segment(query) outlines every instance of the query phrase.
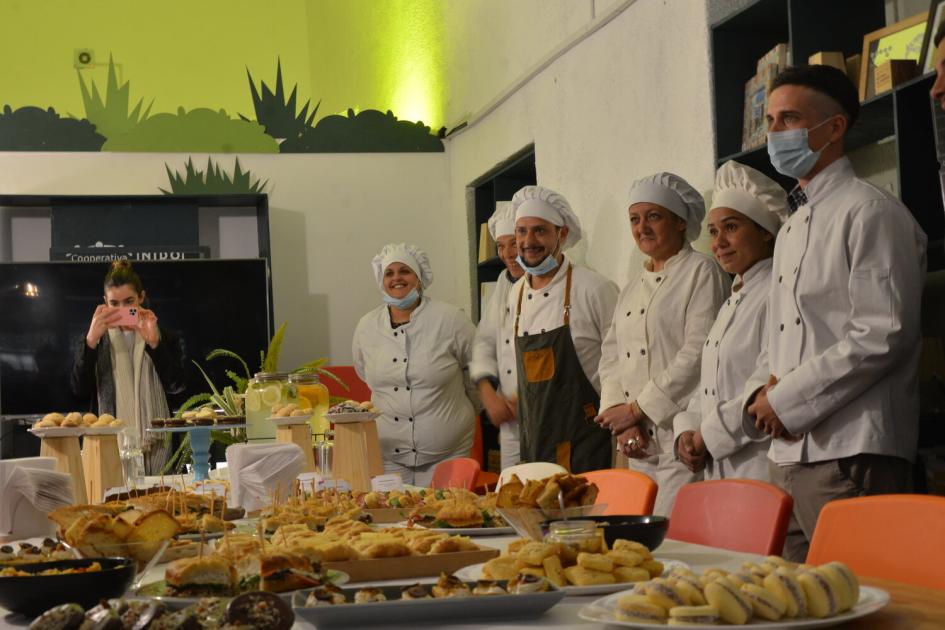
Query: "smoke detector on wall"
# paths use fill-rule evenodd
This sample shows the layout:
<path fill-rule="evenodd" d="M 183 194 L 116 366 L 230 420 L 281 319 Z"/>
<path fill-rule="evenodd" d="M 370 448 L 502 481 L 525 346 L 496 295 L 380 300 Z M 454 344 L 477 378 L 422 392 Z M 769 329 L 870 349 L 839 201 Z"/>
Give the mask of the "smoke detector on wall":
<path fill-rule="evenodd" d="M 93 50 L 82 48 L 74 50 L 74 67 L 78 69 L 86 69 L 95 67 L 95 55 Z"/>

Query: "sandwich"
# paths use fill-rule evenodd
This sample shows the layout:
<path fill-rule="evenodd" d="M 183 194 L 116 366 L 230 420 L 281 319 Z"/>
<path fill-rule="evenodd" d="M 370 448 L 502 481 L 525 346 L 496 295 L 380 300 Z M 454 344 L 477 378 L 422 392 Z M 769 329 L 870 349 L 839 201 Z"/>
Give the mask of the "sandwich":
<path fill-rule="evenodd" d="M 239 560 L 237 569 L 240 591 L 259 590 L 276 593 L 323 585 L 319 575 L 313 571 L 312 563 L 305 556 L 285 551 L 272 551 L 268 550 L 262 553 L 251 553 L 244 556 Z"/>
<path fill-rule="evenodd" d="M 448 528 L 458 528 L 481 527 L 485 521 L 482 512 L 474 503 L 462 502 L 452 502 L 445 505 L 437 512 L 435 520 L 435 525 Z"/>
<path fill-rule="evenodd" d="M 222 556 L 207 555 L 203 557 L 179 559 L 170 563 L 166 569 L 165 576 L 169 595 L 183 597 L 199 597 L 228 596 L 233 594 L 233 585 L 235 581 L 235 576 L 231 567 Z"/>

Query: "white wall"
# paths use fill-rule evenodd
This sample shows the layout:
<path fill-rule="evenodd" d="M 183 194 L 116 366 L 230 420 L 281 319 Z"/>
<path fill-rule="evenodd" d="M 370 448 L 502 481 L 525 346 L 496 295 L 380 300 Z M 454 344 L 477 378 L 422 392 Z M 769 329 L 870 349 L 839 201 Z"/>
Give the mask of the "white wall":
<path fill-rule="evenodd" d="M 430 256 L 436 278 L 430 295 L 450 300 L 455 293 L 455 279 L 469 274 L 466 266 L 457 271 L 451 251 L 453 246 L 443 235 L 451 233 L 451 218 L 443 203 L 447 196 L 447 160 L 444 153 L 404 154 L 239 155 L 241 166 L 269 183 L 275 324 L 290 321 L 281 366 L 288 369 L 310 359 L 326 356 L 335 364 L 351 364 L 351 338 L 359 317 L 380 303 L 369 262 L 384 243 L 395 241 L 415 242 L 425 248 Z M 168 187 L 164 164 L 182 171 L 186 154 L 53 153 L 0 153 L 0 190 L 5 194 L 158 194 L 158 187 Z M 232 172 L 234 155 L 213 156 Z M 206 164 L 207 155 L 194 155 L 198 168 Z"/>
<path fill-rule="evenodd" d="M 449 209 L 454 218 L 452 239 L 456 245 L 455 266 L 459 269 L 471 267 L 469 243 L 470 225 L 465 188 L 475 179 L 530 142 L 535 144 L 538 182 L 560 191 L 567 197 L 583 222 L 586 238 L 570 253 L 622 284 L 641 261 L 630 236 L 624 203 L 632 180 L 659 170 L 671 170 L 687 179 L 699 190 L 709 190 L 713 180 L 713 143 L 706 7 L 704 0 L 639 0 L 542 71 L 483 119 L 447 139 L 450 166 Z M 563 23 L 549 28 L 539 10 L 534 17 L 546 28 L 522 29 L 520 20 L 493 23 L 486 37 L 466 33 L 459 36 L 470 48 L 466 55 L 476 57 L 484 49 L 519 35 L 541 48 L 546 33 L 558 34 L 570 31 L 573 16 L 584 16 L 584 27 L 592 21 L 583 3 L 573 2 L 571 15 L 553 11 L 549 15 Z M 449 74 L 453 89 L 476 94 L 477 75 Z M 474 288 L 458 286 L 457 303 L 468 304 Z M 483 19 L 469 19 L 469 28 L 477 28 Z M 460 59 L 453 69 L 463 68 Z M 551 51 L 557 44 L 542 47 Z"/>

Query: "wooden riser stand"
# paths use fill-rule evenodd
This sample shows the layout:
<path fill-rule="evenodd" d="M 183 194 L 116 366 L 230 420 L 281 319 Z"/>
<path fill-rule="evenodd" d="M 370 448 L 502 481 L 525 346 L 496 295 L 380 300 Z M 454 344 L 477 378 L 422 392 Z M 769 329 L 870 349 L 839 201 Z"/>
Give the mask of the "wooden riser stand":
<path fill-rule="evenodd" d="M 124 485 L 123 471 L 119 454 L 117 435 L 85 435 L 82 451 L 82 460 L 85 476 L 85 484 L 89 500 L 93 503 L 101 503 L 104 498 L 104 494 L 107 489 Z"/>
<path fill-rule="evenodd" d="M 88 497 L 79 444 L 79 436 L 70 436 L 66 437 L 42 437 L 40 455 L 44 457 L 52 457 L 57 460 L 56 471 L 70 475 L 73 480 L 75 503 L 80 504 L 88 504 Z"/>
<path fill-rule="evenodd" d="M 336 423 L 334 433 L 333 478 L 346 480 L 354 491 L 371 491 L 371 478 L 384 473 L 376 421 L 372 420 L 349 423 Z"/>
<path fill-rule="evenodd" d="M 276 437 L 276 441 L 280 443 L 293 443 L 298 445 L 302 450 L 305 457 L 305 472 L 316 472 L 314 454 L 312 446 L 311 428 L 307 420 L 305 423 L 277 427 Z"/>

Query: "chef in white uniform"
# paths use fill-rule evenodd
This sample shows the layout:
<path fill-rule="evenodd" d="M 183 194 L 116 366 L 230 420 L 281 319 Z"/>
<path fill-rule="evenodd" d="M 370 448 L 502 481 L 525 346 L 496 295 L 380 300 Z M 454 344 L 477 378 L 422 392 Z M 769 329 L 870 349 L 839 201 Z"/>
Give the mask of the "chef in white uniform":
<path fill-rule="evenodd" d="M 654 514 L 669 515 L 679 487 L 699 478 L 674 456 L 673 418 L 687 406 L 699 382 L 700 359 L 707 335 L 729 290 L 730 280 L 712 259 L 694 251 L 689 243 L 699 236 L 706 209 L 701 194 L 679 176 L 664 171 L 636 181 L 630 190 L 628 210 L 632 235 L 642 253 L 648 256 L 639 278 L 628 283 L 621 292 L 611 326 L 604 343 L 600 371 L 602 383 L 601 412 L 596 421 L 618 437 L 618 447 L 630 458 L 629 467 L 650 476 L 659 485 Z"/>
<path fill-rule="evenodd" d="M 434 466 L 439 462 L 457 457 L 468 457 L 472 446 L 475 414 L 474 392 L 470 390 L 467 368 L 471 357 L 475 328 L 467 316 L 456 307 L 423 295 L 434 279 L 427 255 L 416 246 L 401 244 L 387 244 L 371 263 L 384 303 L 361 318 L 354 334 L 352 349 L 356 371 L 372 390 L 372 400 L 381 413 L 377 421 L 385 473 L 399 473 L 405 483 L 425 487 L 430 486 Z"/>
<path fill-rule="evenodd" d="M 767 306 L 775 238 L 787 214 L 787 196 L 781 186 L 759 171 L 730 160 L 717 170 L 712 209 L 708 214 L 707 228 L 712 238 L 712 253 L 724 271 L 735 276 L 731 294 L 722 306 L 703 346 L 700 383 L 686 410 L 675 417 L 674 424 L 678 456 L 694 473 L 705 468 L 706 479 L 744 478 L 769 482 L 768 439 L 755 440 L 748 437 L 742 427 L 743 391 L 766 341 Z"/>
<path fill-rule="evenodd" d="M 518 377 L 518 414 L 520 423 L 522 461 L 553 461 L 575 473 L 610 468 L 612 456 L 611 437 L 592 422 L 599 410 L 600 382 L 598 371 L 603 338 L 610 326 L 618 291 L 615 284 L 603 276 L 570 260 L 561 251 L 581 240 L 581 226 L 568 201 L 557 192 L 540 186 L 525 186 L 513 196 L 519 265 L 527 272 L 511 289 L 507 305 L 512 322 Z"/>
<path fill-rule="evenodd" d="M 769 453 L 776 482 L 794 497 L 793 517 L 783 551 L 789 559 L 804 559 L 822 506 L 833 499 L 911 491 L 918 436 L 918 370 L 921 351 L 920 309 L 925 272 L 927 238 L 907 208 L 891 194 L 856 177 L 844 148 L 845 136 L 857 117 L 860 106 L 857 90 L 844 73 L 830 66 L 789 67 L 775 79 L 768 101 L 768 151 L 773 167 L 799 184 L 788 196 L 793 212 L 780 232 L 774 254 L 769 309 L 767 352 L 760 357 L 758 369 L 746 386 L 746 432 L 762 431 L 773 437 Z"/>
<path fill-rule="evenodd" d="M 512 324 L 507 308 L 509 292 L 512 286 L 525 272 L 517 262 L 514 215 L 510 201 L 501 201 L 496 203 L 496 210 L 488 221 L 489 233 L 496 243 L 498 256 L 505 266 L 497 279 L 496 286 L 487 304 L 483 307 L 480 321 L 477 328 L 469 371 L 477 388 L 489 421 L 499 429 L 499 440 L 502 469 L 520 463 L 520 437 L 517 416 L 517 371 L 515 363 L 515 348 L 512 338 Z"/>

